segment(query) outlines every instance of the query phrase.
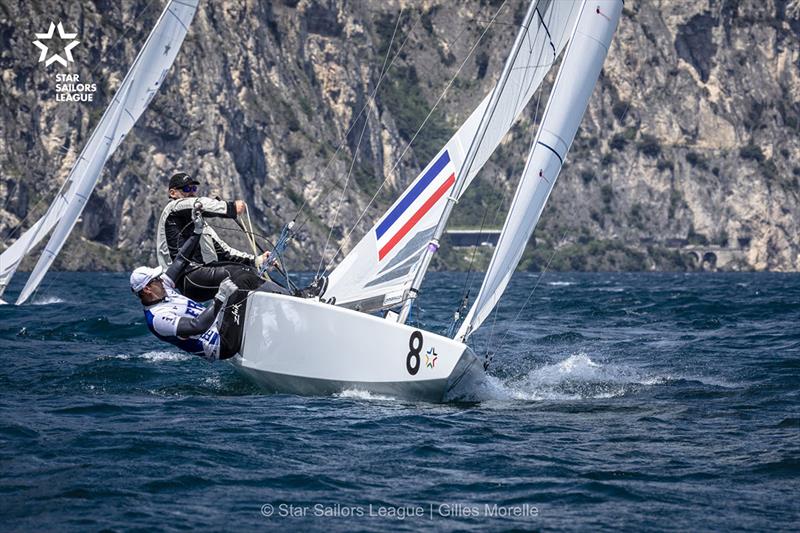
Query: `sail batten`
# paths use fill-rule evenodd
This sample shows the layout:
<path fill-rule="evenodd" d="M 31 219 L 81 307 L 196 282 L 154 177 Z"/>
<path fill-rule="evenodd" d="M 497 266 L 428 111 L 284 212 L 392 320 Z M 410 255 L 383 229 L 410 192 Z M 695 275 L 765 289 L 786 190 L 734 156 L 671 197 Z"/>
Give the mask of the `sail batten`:
<path fill-rule="evenodd" d="M 537 134 L 533 142 L 517 189 L 480 290 L 456 337 L 463 341 L 483 323 L 498 302 L 521 258 L 527 243 L 550 195 L 586 109 L 606 56 L 622 10 L 622 0 L 598 0 L 588 4 L 584 2 L 552 91 Z"/>
<path fill-rule="evenodd" d="M 16 303 L 24 303 L 37 288 L 63 246 L 82 212 L 101 174 L 103 167 L 149 104 L 177 55 L 200 0 L 172 0 L 166 6 L 154 27 L 70 172 L 66 182 L 70 186 L 64 194 L 59 194 L 47 214 L 3 253 L 0 268 L 0 292 L 6 284 L 25 254 L 52 229 L 52 235 L 19 296 Z"/>

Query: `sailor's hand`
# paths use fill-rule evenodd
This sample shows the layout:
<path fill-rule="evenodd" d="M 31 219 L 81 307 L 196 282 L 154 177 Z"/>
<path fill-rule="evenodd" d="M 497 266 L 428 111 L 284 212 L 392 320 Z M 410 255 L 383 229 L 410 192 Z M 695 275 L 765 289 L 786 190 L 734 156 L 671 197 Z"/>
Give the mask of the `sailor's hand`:
<path fill-rule="evenodd" d="M 239 215 L 243 214 L 246 208 L 246 205 L 244 201 L 241 200 L 237 200 L 234 202 L 236 214 Z"/>
<path fill-rule="evenodd" d="M 202 203 L 196 202 L 194 207 L 192 215 L 193 220 L 194 224 L 194 234 L 202 234 L 204 227 L 205 223 L 202 214 Z"/>
<path fill-rule="evenodd" d="M 260 255 L 255 258 L 255 265 L 259 272 L 272 269 L 278 266 L 278 259 L 271 259 L 271 253 L 268 251 Z"/>
<path fill-rule="evenodd" d="M 216 299 L 222 301 L 220 302 L 226 303 L 230 296 L 234 294 L 238 289 L 237 285 L 229 278 L 225 278 L 221 283 L 218 291 L 215 297 Z"/>

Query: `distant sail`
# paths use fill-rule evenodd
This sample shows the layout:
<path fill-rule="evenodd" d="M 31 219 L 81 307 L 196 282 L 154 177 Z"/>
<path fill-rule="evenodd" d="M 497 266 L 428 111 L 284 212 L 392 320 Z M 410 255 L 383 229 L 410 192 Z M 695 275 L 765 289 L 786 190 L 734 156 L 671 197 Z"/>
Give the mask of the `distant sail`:
<path fill-rule="evenodd" d="M 0 294 L 1 296 L 25 255 L 49 233 L 61 217 L 67 204 L 64 194 L 60 191 L 56 199 L 45 214 L 30 228 L 26 231 L 0 255 Z"/>
<path fill-rule="evenodd" d="M 532 146 L 517 190 L 479 293 L 472 307 L 455 338 L 463 341 L 488 317 L 500 298 L 520 260 L 529 239 L 555 183 L 584 114 L 598 78 L 619 20 L 622 8 L 622 0 L 596 0 L 584 4 L 563 60 L 538 132 Z"/>
<path fill-rule="evenodd" d="M 159 88 L 176 57 L 196 11 L 199 0 L 173 0 L 168 3 L 136 59 L 121 84 L 70 173 L 67 182 L 71 184 L 64 196 L 57 199 L 59 207 L 57 211 L 52 208 L 39 223 L 35 233 L 30 234 L 31 229 L 23 235 L 25 249 L 18 247 L 10 257 L 8 263 L 15 270 L 23 255 L 55 225 L 55 229 L 42 254 L 17 300 L 17 304 L 24 303 L 37 288 L 63 246 L 84 208 L 99 178 L 105 162 L 111 156 L 144 111 Z M 5 261 L 0 276 L 5 275 Z"/>
<path fill-rule="evenodd" d="M 446 196 L 452 192 L 456 169 L 460 168 L 489 103 L 488 94 L 449 141 L 330 275 L 327 295 L 336 298 L 337 304 L 369 311 L 393 306 L 402 302 L 416 272 L 421 254 L 427 245 L 444 210 Z M 518 118 L 565 45 L 578 14 L 579 4 L 575 2 L 540 0 L 536 4 L 537 17 L 524 36 L 525 43 L 517 57 L 509 78 L 465 182 L 463 192 L 497 147 L 503 137 Z"/>

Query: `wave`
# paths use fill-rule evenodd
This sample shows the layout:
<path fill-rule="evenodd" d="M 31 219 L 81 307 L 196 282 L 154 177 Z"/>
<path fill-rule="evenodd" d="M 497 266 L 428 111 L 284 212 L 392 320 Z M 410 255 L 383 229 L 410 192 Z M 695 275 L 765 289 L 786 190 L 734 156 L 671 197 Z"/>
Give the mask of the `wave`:
<path fill-rule="evenodd" d="M 552 286 L 562 287 L 563 286 L 570 286 L 575 285 L 575 282 L 558 281 L 555 281 L 551 282 L 547 282 L 547 285 Z"/>
<path fill-rule="evenodd" d="M 680 386 L 689 383 L 698 383 L 704 387 L 732 389 L 742 386 L 717 377 L 672 375 L 654 375 L 628 365 L 597 362 L 581 351 L 555 363 L 544 365 L 529 371 L 525 375 L 504 378 L 488 375 L 486 381 L 465 400 L 479 402 L 490 400 L 513 401 L 567 401 L 617 398 L 638 392 L 648 387 L 663 386 Z"/>
<path fill-rule="evenodd" d="M 335 397 L 349 399 L 369 400 L 380 401 L 393 401 L 395 398 L 378 394 L 371 393 L 367 391 L 356 389 L 347 389 L 333 395 Z"/>
<path fill-rule="evenodd" d="M 63 299 L 58 297 L 52 296 L 44 296 L 42 297 L 38 297 L 30 301 L 30 305 L 46 305 L 57 304 L 67 302 Z"/>
<path fill-rule="evenodd" d="M 670 378 L 644 375 L 637 370 L 624 365 L 604 364 L 593 361 L 586 353 L 576 353 L 556 363 L 549 364 L 533 369 L 523 376 L 503 379 L 490 375 L 480 389 L 475 393 L 474 401 L 496 400 L 513 401 L 540 401 L 555 400 L 569 401 L 591 399 L 607 399 L 619 397 L 635 391 L 640 387 L 664 384 Z"/>
<path fill-rule="evenodd" d="M 120 354 L 112 357 L 116 359 L 126 360 L 139 359 L 154 363 L 187 361 L 195 357 L 187 353 L 170 352 L 164 351 L 151 351 L 141 354 Z"/>

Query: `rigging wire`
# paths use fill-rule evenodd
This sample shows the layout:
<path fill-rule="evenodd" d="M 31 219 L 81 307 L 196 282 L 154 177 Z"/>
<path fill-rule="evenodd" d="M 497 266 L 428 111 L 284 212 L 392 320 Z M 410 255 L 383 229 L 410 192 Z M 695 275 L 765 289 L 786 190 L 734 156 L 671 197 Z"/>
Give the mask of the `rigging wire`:
<path fill-rule="evenodd" d="M 350 182 L 350 177 L 353 173 L 353 169 L 358 158 L 358 151 L 361 147 L 361 143 L 364 139 L 364 134 L 367 130 L 367 126 L 369 123 L 369 110 L 364 117 L 364 125 L 361 129 L 353 154 L 341 194 L 339 196 L 339 202 L 333 215 L 333 221 L 319 259 L 319 266 L 317 266 L 317 277 L 322 269 L 322 265 L 325 261 L 325 254 L 328 250 L 334 228 L 336 227 L 336 221 L 339 217 L 339 212 L 342 208 L 347 191 L 347 187 Z M 379 81 L 383 78 L 387 70 L 386 64 L 389 60 L 389 56 L 394 45 L 394 39 L 397 34 L 397 30 L 403 17 L 404 7 L 397 16 L 397 20 L 394 25 L 394 30 L 384 57 L 380 75 L 378 77 Z M 374 100 L 371 99 L 367 101 L 367 105 L 374 104 Z"/>
<path fill-rule="evenodd" d="M 492 313 L 492 323 L 487 341 L 486 359 L 487 363 L 491 360 L 491 344 L 494 337 L 498 314 L 499 314 L 499 299 Z M 540 120 L 539 113 L 542 95 L 542 91 L 540 90 L 537 95 L 537 100 L 531 130 L 529 145 L 531 145 L 535 140 L 538 128 L 537 121 Z M 495 214 L 495 221 L 500 210 L 500 206 L 498 206 L 498 210 Z"/>
<path fill-rule="evenodd" d="M 516 323 L 523 311 L 531 299 L 535 291 L 538 287 L 545 274 L 548 270 L 551 263 L 558 251 L 558 247 L 554 247 L 554 250 L 544 268 L 538 277 L 536 282 L 518 311 L 512 320 L 501 339 L 499 346 L 495 352 L 499 352 L 505 345 L 505 341 L 509 334 L 512 326 Z M 487 345 L 487 358 L 491 352 L 490 347 L 492 342 L 488 340 Z M 565 230 L 562 236 L 561 240 L 565 239 L 568 230 Z"/>
<path fill-rule="evenodd" d="M 474 279 L 472 279 L 472 271 L 473 263 L 478 249 L 475 245 L 464 285 L 462 289 L 461 304 L 461 308 L 464 308 L 469 295 L 474 287 Z M 537 99 L 531 124 L 530 145 L 535 138 L 536 133 L 542 94 L 543 90 L 537 90 Z M 507 187 L 504 192 L 502 197 L 498 203 L 494 213 L 491 226 L 495 226 L 501 210 L 506 204 L 511 188 Z M 518 67 L 512 70 L 522 69 L 527 70 L 531 68 L 537 69 L 546 64 L 538 64 L 532 65 L 533 56 L 525 66 Z M 489 210 L 489 206 L 487 204 L 479 232 L 479 237 L 483 234 L 485 221 Z M 517 104 L 523 93 L 523 85 L 521 84 L 517 94 Z M 455 313 L 454 324 L 458 321 L 461 309 Z M 454 336 L 456 332 L 455 329 L 452 333 L 448 332 L 448 336 Z M 552 65 L 556 58 L 555 57 L 548 65 Z M 494 323 L 491 330 L 493 335 Z M 497 307 L 495 309 L 495 319 L 496 317 Z"/>
<path fill-rule="evenodd" d="M 409 31 L 389 64 L 379 77 L 375 87 L 365 103 L 348 128 L 334 153 L 329 159 L 321 174 L 324 178 L 328 172 L 334 161 L 345 145 L 349 135 L 357 125 L 359 120 L 365 111 L 374 101 L 377 93 L 387 73 L 399 56 L 409 38 L 421 20 L 421 15 Z M 337 180 L 328 180 L 329 186 L 319 195 L 326 200 L 334 187 L 340 184 Z M 303 202 L 297 210 L 291 220 L 296 220 L 304 210 L 308 203 L 308 199 L 304 197 Z M 302 221 L 297 231 L 303 227 L 308 219 L 308 217 Z M 387 55 L 391 50 L 391 46 L 387 50 Z M 393 33 L 392 41 L 396 37 Z M 399 15 L 398 22 L 401 20 Z"/>
<path fill-rule="evenodd" d="M 326 264 L 325 271 L 329 269 L 338 256 L 342 249 L 345 242 L 348 242 L 350 235 L 355 231 L 391 176 L 392 176 L 402 160 L 419 134 L 426 125 L 432 115 L 447 93 L 483 38 L 491 27 L 492 22 L 490 22 L 483 31 L 471 48 L 453 76 L 443 90 L 421 124 L 412 137 L 408 142 L 381 184 L 376 191 L 352 226 L 345 235 L 330 261 Z M 494 21 L 506 4 L 508 0 L 504 0 L 491 20 Z"/>

